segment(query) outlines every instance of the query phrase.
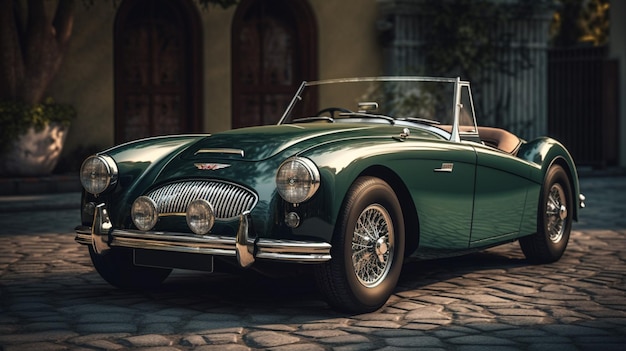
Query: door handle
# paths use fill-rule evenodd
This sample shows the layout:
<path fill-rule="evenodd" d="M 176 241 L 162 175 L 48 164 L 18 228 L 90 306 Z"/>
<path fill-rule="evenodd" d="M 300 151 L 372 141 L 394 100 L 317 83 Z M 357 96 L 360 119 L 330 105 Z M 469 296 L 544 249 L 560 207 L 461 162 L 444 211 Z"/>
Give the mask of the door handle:
<path fill-rule="evenodd" d="M 452 173 L 453 169 L 453 163 L 442 163 L 442 164 L 441 168 L 434 169 L 434 172 L 439 172 Z"/>

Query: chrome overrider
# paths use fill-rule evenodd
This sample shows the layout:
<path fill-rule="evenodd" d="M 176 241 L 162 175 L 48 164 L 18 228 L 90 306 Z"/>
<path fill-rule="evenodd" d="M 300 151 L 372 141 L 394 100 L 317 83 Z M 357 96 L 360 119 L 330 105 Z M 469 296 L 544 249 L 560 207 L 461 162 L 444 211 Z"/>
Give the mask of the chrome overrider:
<path fill-rule="evenodd" d="M 239 226 L 235 237 L 212 235 L 199 236 L 186 233 L 178 233 L 114 229 L 109 217 L 105 203 L 95 206 L 94 217 L 92 226 L 80 226 L 75 229 L 77 235 L 75 239 L 80 244 L 91 245 L 97 254 L 103 255 L 113 247 L 124 247 L 129 248 L 224 256 L 236 256 L 240 267 L 248 267 L 254 263 L 257 258 L 264 259 L 305 263 L 318 263 L 327 261 L 331 259 L 330 252 L 331 247 L 330 243 L 261 238 L 251 235 L 254 231 L 251 218 L 250 211 L 244 211 L 239 217 Z"/>
<path fill-rule="evenodd" d="M 579 206 L 580 208 L 584 208 L 586 207 L 585 200 L 586 202 L 586 197 L 581 193 L 579 195 Z"/>

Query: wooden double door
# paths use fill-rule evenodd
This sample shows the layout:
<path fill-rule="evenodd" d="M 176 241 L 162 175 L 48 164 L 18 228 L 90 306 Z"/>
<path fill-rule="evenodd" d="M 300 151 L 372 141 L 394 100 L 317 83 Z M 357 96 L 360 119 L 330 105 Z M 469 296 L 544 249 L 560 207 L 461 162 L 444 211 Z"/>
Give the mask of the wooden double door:
<path fill-rule="evenodd" d="M 306 0 L 244 0 L 238 7 L 233 23 L 232 42 L 232 84 L 233 88 L 232 99 L 232 128 L 256 125 L 272 124 L 276 123 L 302 80 L 313 80 L 317 78 L 317 32 L 316 21 Z"/>
<path fill-rule="evenodd" d="M 201 25 L 196 4 L 190 0 L 173 1 L 167 0 L 126 0 L 120 4 L 115 24 L 115 142 L 119 143 L 145 137 L 178 133 L 203 132 L 201 109 L 203 91 L 201 53 L 203 45 L 211 45 L 210 41 L 201 39 Z M 317 34 L 316 21 L 306 0 L 243 0 L 236 8 L 231 30 L 232 113 L 231 122 L 233 128 L 276 123 L 300 82 L 317 79 Z"/>
<path fill-rule="evenodd" d="M 115 141 L 118 143 L 145 137 L 177 133 L 198 132 L 201 128 L 200 102 L 202 87 L 201 80 L 200 51 L 201 47 L 199 21 L 194 4 L 189 1 L 145 0 L 127 0 L 120 5 L 115 24 Z"/>

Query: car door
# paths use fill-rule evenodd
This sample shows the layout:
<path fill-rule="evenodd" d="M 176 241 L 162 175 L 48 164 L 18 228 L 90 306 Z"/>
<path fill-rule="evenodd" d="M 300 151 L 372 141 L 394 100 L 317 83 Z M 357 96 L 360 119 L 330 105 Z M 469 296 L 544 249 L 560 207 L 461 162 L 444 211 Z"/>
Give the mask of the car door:
<path fill-rule="evenodd" d="M 515 238 L 519 233 L 522 219 L 526 211 L 531 211 L 526 205 L 528 192 L 534 183 L 529 180 L 530 167 L 526 162 L 518 158 L 487 147 L 476 146 L 477 159 L 476 180 L 473 221 L 470 247 L 476 247 L 485 246 L 497 242 Z"/>
<path fill-rule="evenodd" d="M 429 143 L 420 142 L 417 159 L 406 163 L 412 165 L 410 173 L 406 178 L 411 180 L 407 184 L 413 197 L 419 219 L 420 244 L 419 255 L 425 255 L 432 253 L 437 255 L 444 251 L 467 250 L 471 231 L 476 162 L 475 151 L 472 146 L 461 143 L 445 142 Z"/>

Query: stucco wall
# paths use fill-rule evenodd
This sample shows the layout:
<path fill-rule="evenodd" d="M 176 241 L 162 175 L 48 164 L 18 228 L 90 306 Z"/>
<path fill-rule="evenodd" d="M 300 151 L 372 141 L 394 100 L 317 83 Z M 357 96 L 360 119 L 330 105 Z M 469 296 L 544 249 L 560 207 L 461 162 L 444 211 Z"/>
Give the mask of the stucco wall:
<path fill-rule="evenodd" d="M 97 2 L 87 8 L 80 3 L 77 8 L 71 45 L 58 75 L 50 87 L 50 95 L 60 102 L 71 103 L 77 108 L 78 116 L 70 130 L 63 154 L 67 157 L 75 153 L 77 148 L 93 148 L 102 149 L 112 146 L 114 142 L 114 95 L 113 36 L 115 16 L 117 9 L 112 2 Z M 355 76 L 378 75 L 382 73 L 382 56 L 377 41 L 376 22 L 378 13 L 376 0 L 329 1 L 325 0 L 308 0 L 318 24 L 318 70 L 320 79 Z M 224 9 L 214 6 L 207 9 L 198 9 L 202 22 L 203 33 L 202 70 L 204 86 L 202 105 L 204 117 L 204 132 L 214 133 L 231 128 L 231 26 L 236 8 Z"/>
<path fill-rule="evenodd" d="M 378 8 L 376 0 L 329 1 L 325 0 L 309 0 L 318 22 L 319 79 L 324 79 L 362 76 L 374 76 L 383 74 L 383 57 L 378 41 L 378 34 L 376 28 L 376 22 L 378 18 Z"/>
<path fill-rule="evenodd" d="M 203 73 L 204 77 L 203 106 L 203 113 L 204 117 L 203 126 L 205 132 L 212 133 L 230 129 L 231 124 L 231 25 L 235 11 L 234 7 L 226 10 L 216 7 L 210 7 L 205 10 L 199 10 L 203 24 Z"/>
<path fill-rule="evenodd" d="M 69 155 L 78 147 L 96 146 L 100 148 L 111 146 L 113 142 L 113 113 L 114 109 L 113 100 L 113 25 L 116 8 L 109 2 L 98 2 L 89 7 L 85 7 L 81 3 L 77 5 L 72 37 L 69 48 L 59 72 L 49 88 L 48 95 L 53 97 L 56 101 L 73 104 L 77 111 L 77 119 L 72 123 L 64 149 L 62 154 Z"/>

